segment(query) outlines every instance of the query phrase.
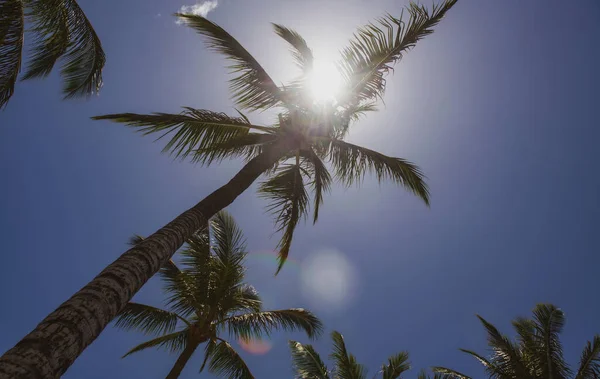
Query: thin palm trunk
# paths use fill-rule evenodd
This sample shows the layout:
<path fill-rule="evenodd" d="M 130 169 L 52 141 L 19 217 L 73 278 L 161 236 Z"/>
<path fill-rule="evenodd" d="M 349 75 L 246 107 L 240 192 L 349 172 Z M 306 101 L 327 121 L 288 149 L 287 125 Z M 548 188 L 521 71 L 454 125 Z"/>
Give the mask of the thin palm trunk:
<path fill-rule="evenodd" d="M 187 239 L 219 211 L 229 205 L 253 183 L 264 171 L 269 169 L 289 150 L 285 143 L 275 145 L 250 161 L 227 183 L 134 247 L 127 251 L 105 269 L 95 278 L 50 314 L 31 332 L 0 358 L 0 379 L 29 378 L 55 378 L 61 376 L 88 345 L 92 343 L 109 323 L 136 293 L 173 255 L 183 243 Z"/>
<path fill-rule="evenodd" d="M 197 348 L 199 344 L 197 343 L 193 343 L 189 342 L 185 349 L 179 356 L 175 364 L 169 373 L 166 377 L 166 379 L 177 379 L 180 375 L 182 371 L 193 354 Z"/>

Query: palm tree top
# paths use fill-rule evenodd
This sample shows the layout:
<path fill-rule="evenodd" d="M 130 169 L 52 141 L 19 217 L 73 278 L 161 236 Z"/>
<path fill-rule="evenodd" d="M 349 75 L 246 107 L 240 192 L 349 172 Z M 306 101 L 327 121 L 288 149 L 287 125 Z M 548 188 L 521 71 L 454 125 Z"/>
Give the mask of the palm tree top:
<path fill-rule="evenodd" d="M 116 319 L 115 326 L 128 330 L 137 330 L 156 337 L 131 349 L 125 356 L 153 347 L 161 347 L 174 352 L 183 352 L 190 346 L 206 343 L 204 367 L 207 363 L 211 372 L 225 376 L 232 375 L 236 378 L 251 377 L 250 371 L 223 335 L 227 335 L 236 340 L 248 340 L 266 338 L 275 330 L 302 331 L 310 338 L 315 338 L 321 333 L 322 325 L 318 318 L 308 311 L 297 308 L 269 311 L 262 310 L 262 301 L 253 286 L 244 283 L 245 269 L 243 265 L 246 254 L 244 237 L 231 216 L 222 211 L 210 221 L 210 227 L 194 235 L 180 251 L 182 269 L 171 260 L 160 270 L 160 276 L 165 284 L 166 308 L 162 309 L 148 305 L 130 302 Z M 129 243 L 137 244 L 143 239 L 136 235 Z"/>
<path fill-rule="evenodd" d="M 233 78 L 229 81 L 234 103 L 240 108 L 252 111 L 278 108 L 277 119 L 271 125 L 256 125 L 244 114 L 239 111 L 237 116 L 187 107 L 179 114 L 158 113 L 148 114 L 123 113 L 98 116 L 93 119 L 106 119 L 132 126 L 145 135 L 157 135 L 169 139 L 163 150 L 179 158 L 189 158 L 194 162 L 206 165 L 228 158 L 240 157 L 249 161 L 268 153 L 277 155 L 277 160 L 268 170 L 261 172 L 268 177 L 259 187 L 259 194 L 269 200 L 268 210 L 273 213 L 277 229 L 282 235 L 279 245 L 279 271 L 287 258 L 296 225 L 308 215 L 312 203 L 312 220 L 317 221 L 322 203 L 334 180 L 346 186 L 360 183 L 366 174 L 373 174 L 379 181 L 390 180 L 400 185 L 429 205 L 430 197 L 424 174 L 416 165 L 404 159 L 388 156 L 373 150 L 344 141 L 351 124 L 367 113 L 377 110 L 376 102 L 383 97 L 386 86 L 386 75 L 397 61 L 421 39 L 429 34 L 458 0 L 444 0 L 430 9 L 412 2 L 400 18 L 387 15 L 357 30 L 348 47 L 343 49 L 337 67 L 343 79 L 343 91 L 335 101 L 314 102 L 306 85 L 315 59 L 307 43 L 296 31 L 274 23 L 275 33 L 289 43 L 294 58 L 300 69 L 299 77 L 286 85 L 278 86 L 258 62 L 236 39 L 215 23 L 201 16 L 177 14 L 185 23 L 204 37 L 208 48 L 222 54 L 228 59 Z M 329 172 L 326 162 L 332 167 L 333 173 Z"/>
<path fill-rule="evenodd" d="M 484 366 L 486 373 L 490 378 L 505 379 L 565 379 L 569 378 L 582 379 L 596 379 L 600 377 L 600 335 L 595 335 L 592 341 L 588 341 L 581 355 L 579 367 L 575 374 L 564 359 L 562 345 L 559 336 L 565 326 L 565 316 L 562 310 L 551 304 L 538 304 L 533 310 L 533 318 L 518 317 L 511 323 L 517 334 L 516 340 L 512 340 L 502 334 L 496 327 L 479 315 L 477 316 L 488 333 L 488 345 L 491 351 L 490 357 L 486 357 L 470 350 L 459 349 L 465 353 L 473 357 Z M 435 367 L 434 371 L 445 374 L 451 378 L 462 379 L 471 379 L 470 377 L 454 370 L 443 367 Z"/>
<path fill-rule="evenodd" d="M 63 91 L 65 99 L 90 95 L 98 92 L 102 85 L 102 73 L 105 63 L 105 56 L 100 40 L 87 17 L 75 0 L 41 0 L 37 1 L 3 0 L 0 4 L 0 109 L 7 105 L 14 92 L 14 88 L 21 69 L 26 21 L 31 24 L 30 32 L 33 42 L 29 56 L 27 69 L 20 79 L 25 80 L 39 78 L 48 76 L 59 59 L 63 60 L 60 73 L 63 80 Z"/>

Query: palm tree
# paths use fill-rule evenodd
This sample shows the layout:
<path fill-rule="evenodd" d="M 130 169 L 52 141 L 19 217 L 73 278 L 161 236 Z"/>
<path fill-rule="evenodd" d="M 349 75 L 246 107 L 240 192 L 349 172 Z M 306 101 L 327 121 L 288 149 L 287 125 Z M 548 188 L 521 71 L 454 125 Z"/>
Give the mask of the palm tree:
<path fill-rule="evenodd" d="M 600 335 L 595 335 L 592 341 L 588 341 L 581 355 L 579 367 L 575 375 L 564 360 L 562 345 L 559 338 L 565 323 L 565 317 L 563 311 L 551 304 L 538 304 L 533 310 L 533 315 L 532 319 L 522 318 L 516 318 L 512 323 L 518 338 L 514 341 L 503 335 L 490 323 L 480 316 L 477 316 L 485 328 L 488 334 L 488 345 L 491 350 L 491 354 L 488 358 L 466 349 L 460 350 L 476 358 L 485 368 L 486 373 L 490 378 L 499 379 L 565 379 L 569 378 L 582 379 L 595 379 L 600 378 Z M 454 370 L 441 367 L 433 367 L 434 371 L 448 375 L 452 378 L 463 379 L 471 378 Z"/>
<path fill-rule="evenodd" d="M 289 345 L 292 353 L 292 361 L 296 379 L 366 379 L 367 375 L 367 369 L 362 365 L 358 363 L 354 355 L 350 354 L 347 350 L 343 336 L 335 330 L 331 335 L 333 342 L 333 352 L 330 356 L 334 363 L 334 368 L 329 370 L 319 355 L 311 345 L 304 344 L 294 341 L 289 341 Z M 373 378 L 380 376 L 383 379 L 396 379 L 401 377 L 401 375 L 410 369 L 409 356 L 407 352 L 401 352 L 389 357 L 387 362 L 383 364 L 378 372 Z M 436 373 L 433 379 L 449 379 L 446 374 Z M 428 375 L 422 370 L 417 379 L 428 379 Z"/>
<path fill-rule="evenodd" d="M 20 72 L 23 52 L 25 21 L 30 23 L 33 40 L 28 67 L 21 79 L 24 80 L 48 76 L 58 59 L 63 58 L 61 73 L 64 83 L 63 92 L 66 98 L 90 95 L 99 91 L 102 84 L 102 72 L 105 62 L 105 57 L 100 41 L 91 24 L 75 0 L 0 0 L 0 110 L 6 105 L 14 92 L 14 88 Z"/>
<path fill-rule="evenodd" d="M 232 338 L 245 340 L 261 337 L 276 329 L 293 330 L 304 330 L 311 339 L 320 333 L 322 324 L 312 313 L 302 309 L 289 309 L 263 312 L 261 299 L 253 287 L 244 283 L 245 268 L 243 262 L 246 255 L 243 237 L 233 218 L 224 212 L 220 212 L 210 221 L 210 228 L 193 235 L 181 251 L 183 269 L 179 268 L 173 261 L 169 261 L 159 272 L 165 284 L 164 289 L 167 296 L 166 310 L 143 304 L 129 302 L 116 319 L 116 326 L 129 330 L 134 329 L 156 337 L 131 349 L 125 356 L 153 347 L 163 347 L 180 355 L 167 378 L 177 378 L 199 345 L 205 344 L 205 356 L 201 371 L 208 362 L 208 369 L 215 374 L 231 378 L 253 378 L 249 369 L 227 340 L 221 337 L 227 330 Z"/>
<path fill-rule="evenodd" d="M 347 186 L 360 181 L 366 173 L 374 173 L 379 181 L 389 179 L 403 186 L 429 204 L 429 193 L 422 174 L 416 166 L 403 159 L 393 157 L 343 141 L 351 122 L 376 109 L 375 101 L 383 96 L 386 86 L 386 75 L 397 61 L 421 39 L 429 34 L 458 0 L 445 0 L 431 10 L 412 3 L 407 8 L 408 19 L 396 18 L 389 15 L 358 30 L 349 46 L 344 49 L 338 67 L 344 79 L 344 91 L 334 103 L 315 103 L 309 98 L 305 84 L 311 71 L 313 56 L 304 39 L 296 31 L 274 24 L 276 33 L 291 45 L 293 55 L 301 69 L 301 76 L 290 85 L 278 87 L 256 60 L 242 45 L 222 28 L 203 17 L 178 14 L 184 21 L 207 39 L 208 47 L 225 55 L 232 63 L 231 68 L 236 76 L 230 81 L 234 99 L 239 107 L 252 110 L 280 109 L 275 125 L 255 125 L 242 113 L 235 117 L 207 110 L 187 108 L 180 114 L 157 113 L 148 115 L 125 113 L 95 117 L 128 124 L 146 135 L 172 135 L 164 150 L 181 157 L 189 157 L 195 162 L 209 164 L 231 157 L 243 157 L 248 162 L 231 180 L 124 254 L 47 317 L 17 345 L 0 358 L 0 372 L 14 366 L 31 376 L 38 372 L 60 375 L 99 334 L 149 278 L 159 270 L 185 241 L 219 211 L 229 205 L 261 175 L 268 175 L 260 188 L 261 195 L 268 199 L 282 237 L 279 246 L 279 271 L 288 256 L 295 227 L 308 214 L 310 197 L 306 187 L 312 189 L 314 206 L 313 221 L 317 220 L 324 193 L 329 190 L 332 178 L 323 161 L 328 161 L 333 167 L 336 179 Z M 64 333 L 54 333 L 60 327 Z"/>

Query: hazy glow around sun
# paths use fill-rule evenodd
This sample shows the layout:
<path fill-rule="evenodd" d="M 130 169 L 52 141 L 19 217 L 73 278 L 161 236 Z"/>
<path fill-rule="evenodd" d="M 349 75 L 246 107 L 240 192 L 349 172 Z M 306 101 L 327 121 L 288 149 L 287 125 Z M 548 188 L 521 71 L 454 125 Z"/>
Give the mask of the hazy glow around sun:
<path fill-rule="evenodd" d="M 309 75 L 309 87 L 311 95 L 314 101 L 318 102 L 335 101 L 340 89 L 342 80 L 341 75 L 333 63 L 329 63 L 317 60 L 313 61 L 313 67 L 312 71 Z"/>

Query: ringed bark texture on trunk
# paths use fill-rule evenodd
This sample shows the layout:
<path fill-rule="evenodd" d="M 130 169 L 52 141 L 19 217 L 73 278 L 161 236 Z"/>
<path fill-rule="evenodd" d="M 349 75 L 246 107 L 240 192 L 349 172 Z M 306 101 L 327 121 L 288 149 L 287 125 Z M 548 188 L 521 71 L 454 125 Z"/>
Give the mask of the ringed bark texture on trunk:
<path fill-rule="evenodd" d="M 94 341 L 102 331 L 125 305 L 140 289 L 173 255 L 186 239 L 207 223 L 208 219 L 230 204 L 254 182 L 264 171 L 272 167 L 287 151 L 286 145 L 278 143 L 251 160 L 227 183 L 134 247 L 128 250 L 91 281 L 38 324 L 35 329 L 9 350 L 0 359 L 0 379 L 26 378 L 31 379 L 60 377 L 72 364 L 88 345 Z"/>

